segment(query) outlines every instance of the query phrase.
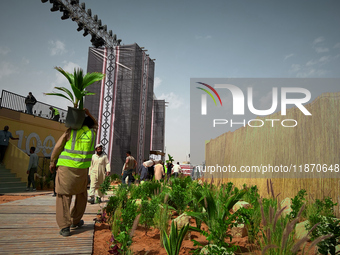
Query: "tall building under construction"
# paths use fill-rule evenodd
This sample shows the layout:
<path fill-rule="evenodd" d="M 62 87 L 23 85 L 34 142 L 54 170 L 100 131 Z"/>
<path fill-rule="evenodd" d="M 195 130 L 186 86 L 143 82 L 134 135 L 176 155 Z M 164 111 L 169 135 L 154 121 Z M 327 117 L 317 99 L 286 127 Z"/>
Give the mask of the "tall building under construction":
<path fill-rule="evenodd" d="M 97 142 L 102 144 L 111 162 L 112 173 L 120 174 L 126 158 L 126 151 L 130 151 L 137 161 L 139 166 L 145 159 L 149 158 L 150 151 L 164 151 L 165 102 L 164 100 L 157 100 L 154 95 L 154 77 L 155 63 L 136 43 L 131 45 L 117 46 L 113 48 L 89 48 L 88 67 L 87 72 L 98 72 L 105 73 L 105 79 L 88 87 L 88 91 L 96 93 L 95 95 L 86 97 L 84 105 L 98 120 L 98 125 Z"/>

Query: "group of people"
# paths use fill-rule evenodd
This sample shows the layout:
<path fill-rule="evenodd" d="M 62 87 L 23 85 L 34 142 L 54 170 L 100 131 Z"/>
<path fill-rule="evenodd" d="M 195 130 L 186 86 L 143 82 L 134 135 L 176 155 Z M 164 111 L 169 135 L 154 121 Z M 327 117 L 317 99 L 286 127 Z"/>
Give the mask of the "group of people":
<path fill-rule="evenodd" d="M 144 160 L 143 164 L 139 167 L 138 173 L 140 176 L 140 180 L 143 181 L 150 180 L 154 179 L 159 181 L 165 177 L 166 174 L 169 179 L 172 174 L 177 178 L 179 173 L 181 172 L 181 168 L 178 161 L 177 164 L 173 165 L 172 162 L 168 163 L 165 166 L 164 164 L 161 160 L 157 161 L 151 160 Z"/>
<path fill-rule="evenodd" d="M 26 112 L 29 114 L 33 115 L 33 107 L 37 102 L 36 98 L 33 96 L 32 92 L 29 92 L 29 93 L 25 99 L 26 108 Z M 50 119 L 51 119 L 58 122 L 60 118 L 60 114 L 58 109 L 52 106 L 48 108 L 51 110 L 51 115 Z"/>

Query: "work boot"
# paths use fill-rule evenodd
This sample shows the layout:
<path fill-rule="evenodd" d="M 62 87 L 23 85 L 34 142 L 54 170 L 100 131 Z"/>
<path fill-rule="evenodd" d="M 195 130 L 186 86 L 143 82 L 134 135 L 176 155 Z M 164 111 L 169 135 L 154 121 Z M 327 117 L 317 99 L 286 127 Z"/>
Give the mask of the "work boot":
<path fill-rule="evenodd" d="M 80 220 L 78 224 L 73 224 L 71 225 L 71 229 L 74 229 L 82 227 L 84 225 L 84 221 L 82 220 Z"/>
<path fill-rule="evenodd" d="M 70 227 L 66 227 L 66 228 L 61 229 L 59 233 L 61 235 L 65 237 L 68 236 L 70 236 Z"/>
<path fill-rule="evenodd" d="M 94 197 L 90 197 L 92 198 L 88 199 L 88 203 L 93 204 L 95 203 L 95 201 Z"/>

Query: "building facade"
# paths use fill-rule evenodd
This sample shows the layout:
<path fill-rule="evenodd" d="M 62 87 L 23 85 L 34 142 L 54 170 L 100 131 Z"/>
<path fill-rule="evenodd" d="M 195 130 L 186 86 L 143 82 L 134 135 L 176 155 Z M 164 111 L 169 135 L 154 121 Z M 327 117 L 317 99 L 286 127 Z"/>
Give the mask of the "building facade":
<path fill-rule="evenodd" d="M 155 106 L 156 104 L 156 112 L 159 112 L 158 100 L 154 99 L 154 74 L 155 64 L 145 52 L 137 44 L 133 44 L 108 48 L 89 48 L 88 67 L 87 72 L 98 72 L 105 73 L 105 78 L 100 82 L 95 83 L 87 88 L 89 92 L 94 92 L 95 96 L 86 96 L 84 105 L 98 120 L 97 142 L 102 144 L 111 162 L 112 173 L 120 174 L 126 158 L 126 151 L 131 151 L 140 166 L 144 159 L 148 159 L 150 150 L 153 146 L 153 132 L 159 129 L 159 118 L 154 116 Z M 163 141 L 163 150 L 164 148 L 164 126 L 165 122 L 163 122 L 163 137 L 159 138 L 158 132 L 156 138 Z M 155 129 L 153 122 L 158 121 Z"/>

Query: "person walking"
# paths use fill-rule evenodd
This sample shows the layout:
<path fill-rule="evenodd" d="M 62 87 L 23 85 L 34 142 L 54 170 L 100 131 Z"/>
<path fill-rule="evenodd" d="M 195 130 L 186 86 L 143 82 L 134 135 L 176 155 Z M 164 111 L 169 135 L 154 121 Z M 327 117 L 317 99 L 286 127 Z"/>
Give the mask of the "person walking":
<path fill-rule="evenodd" d="M 168 162 L 167 165 L 167 178 L 170 179 L 172 172 L 173 165 L 172 162 Z"/>
<path fill-rule="evenodd" d="M 9 139 L 15 140 L 19 140 L 19 138 L 14 138 L 11 133 L 11 132 L 7 131 L 9 130 L 9 126 L 6 125 L 3 130 L 0 131 L 0 164 L 3 164 L 3 160 L 7 149 L 9 144 Z"/>
<path fill-rule="evenodd" d="M 89 112 L 87 109 L 85 109 L 86 117 L 81 128 L 77 130 L 68 128 L 59 139 L 55 146 L 51 155 L 50 171 L 57 166 L 56 185 L 56 220 L 60 230 L 60 235 L 65 236 L 70 236 L 70 228 L 74 229 L 80 227 L 85 223 L 82 219 L 87 203 L 87 183 L 88 169 L 91 164 L 92 155 L 94 150 L 95 138 L 95 132 L 97 128 L 97 122 Z M 72 195 L 75 195 L 75 201 L 74 206 L 70 212 L 70 207 L 72 199 Z"/>
<path fill-rule="evenodd" d="M 35 97 L 33 96 L 32 92 L 29 92 L 28 96 L 25 99 L 25 101 L 27 113 L 32 115 L 33 113 L 33 107 L 36 103 L 37 101 Z"/>
<path fill-rule="evenodd" d="M 179 164 L 179 162 L 176 162 L 178 163 L 174 165 L 173 168 L 173 172 L 175 176 L 175 178 L 177 178 L 179 173 L 180 173 L 182 169 L 181 168 Z"/>
<path fill-rule="evenodd" d="M 30 150 L 30 158 L 27 172 L 28 176 L 28 181 L 26 191 L 29 191 L 30 189 L 31 183 L 32 185 L 32 191 L 36 191 L 34 176 L 35 173 L 37 173 L 38 164 L 39 162 L 39 158 L 37 154 L 35 154 L 35 147 L 31 147 Z"/>
<path fill-rule="evenodd" d="M 99 188 L 99 187 L 104 181 L 106 175 L 107 177 L 110 173 L 110 163 L 107 156 L 103 152 L 103 148 L 102 144 L 97 144 L 95 148 L 96 153 L 95 153 L 92 157 L 91 165 L 89 169 L 91 182 L 90 187 L 90 192 L 89 190 L 90 199 L 87 201 L 91 204 L 95 204 L 95 190 Z M 98 189 L 98 192 L 99 197 L 98 199 L 100 203 L 101 201 L 101 197 L 103 197 L 103 195 Z"/>
<path fill-rule="evenodd" d="M 51 118 L 53 120 L 58 122 L 59 121 L 60 115 L 58 109 L 51 106 L 49 109 L 52 111 Z"/>
<path fill-rule="evenodd" d="M 154 170 L 154 176 L 156 181 L 160 181 L 163 177 L 165 175 L 163 165 L 161 160 L 155 165 Z"/>
<path fill-rule="evenodd" d="M 126 177 L 128 177 L 128 184 L 130 187 L 133 178 L 132 174 L 134 169 L 136 168 L 137 164 L 137 163 L 133 156 L 131 156 L 131 151 L 127 151 L 126 154 L 126 160 L 123 169 L 122 184 L 126 184 L 126 180 L 125 182 Z"/>
<path fill-rule="evenodd" d="M 149 164 L 148 169 L 148 178 L 149 180 L 153 180 L 154 174 L 154 169 L 155 163 L 152 159 L 152 164 Z"/>
<path fill-rule="evenodd" d="M 141 166 L 140 166 L 138 170 L 138 174 L 140 175 L 140 179 L 141 183 L 147 180 L 148 176 L 148 166 L 150 163 L 150 161 L 146 159 L 145 159 Z"/>

